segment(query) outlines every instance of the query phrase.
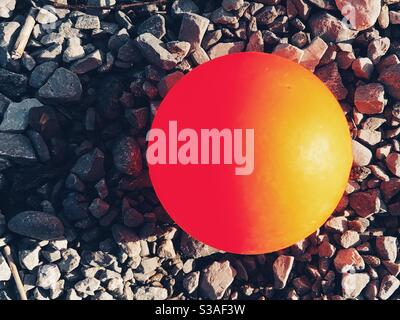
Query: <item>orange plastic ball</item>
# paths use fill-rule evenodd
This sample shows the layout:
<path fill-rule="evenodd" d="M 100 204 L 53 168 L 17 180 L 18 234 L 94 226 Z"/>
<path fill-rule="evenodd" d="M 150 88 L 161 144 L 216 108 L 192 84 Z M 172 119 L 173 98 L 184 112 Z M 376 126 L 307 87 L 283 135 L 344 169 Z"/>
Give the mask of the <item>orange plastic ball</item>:
<path fill-rule="evenodd" d="M 323 224 L 336 207 L 345 189 L 352 163 L 351 139 L 345 117 L 340 106 L 331 92 L 317 77 L 303 67 L 283 58 L 263 53 L 238 53 L 218 58 L 196 68 L 178 82 L 167 95 L 157 112 L 152 127 L 165 132 L 165 136 L 149 137 L 148 149 L 153 153 L 153 159 L 149 163 L 150 176 L 156 192 L 165 209 L 178 225 L 195 238 L 215 248 L 229 252 L 244 254 L 261 254 L 285 248 L 307 237 Z M 241 129 L 242 139 L 240 147 L 235 140 L 233 147 L 245 154 L 246 129 L 254 129 L 254 166 L 240 175 L 236 169 L 246 166 L 239 161 L 211 163 L 212 152 L 220 150 L 224 157 L 224 143 L 229 140 L 220 139 L 221 145 L 215 149 L 202 150 L 202 130 L 213 128 L 219 130 L 228 129 L 234 137 L 234 129 Z M 210 163 L 202 161 L 208 157 Z"/>

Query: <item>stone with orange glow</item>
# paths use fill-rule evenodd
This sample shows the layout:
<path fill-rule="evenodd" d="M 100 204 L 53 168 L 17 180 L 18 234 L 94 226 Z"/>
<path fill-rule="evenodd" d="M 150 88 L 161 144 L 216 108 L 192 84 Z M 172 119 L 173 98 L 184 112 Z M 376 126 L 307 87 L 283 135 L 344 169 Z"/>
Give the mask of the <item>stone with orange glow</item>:
<path fill-rule="evenodd" d="M 201 65 L 177 82 L 164 99 L 154 119 L 152 129 L 162 129 L 166 134 L 164 142 L 175 141 L 185 127 L 191 129 L 201 137 L 201 129 L 243 129 L 254 129 L 254 168 L 241 175 L 237 175 L 238 163 L 204 164 L 195 161 L 201 158 L 200 140 L 195 151 L 194 136 L 179 136 L 176 148 L 164 149 L 167 153 L 167 162 L 149 164 L 150 176 L 158 197 L 168 213 L 181 228 L 195 238 L 215 248 L 229 252 L 245 254 L 258 254 L 275 251 L 289 246 L 308 236 L 324 223 L 337 205 L 345 189 L 352 163 L 351 140 L 346 120 L 341 108 L 334 96 L 319 79 L 303 67 L 283 58 L 263 53 L 239 53 L 218 58 Z M 171 150 L 194 161 L 188 164 L 170 163 Z M 156 146 L 162 151 L 160 140 L 149 140 L 148 148 L 154 151 Z M 247 145 L 243 135 L 242 146 L 233 145 L 233 154 L 236 148 L 244 155 Z M 169 132 L 171 121 L 176 121 L 178 132 Z M 224 151 L 225 141 L 222 137 L 219 150 Z"/>

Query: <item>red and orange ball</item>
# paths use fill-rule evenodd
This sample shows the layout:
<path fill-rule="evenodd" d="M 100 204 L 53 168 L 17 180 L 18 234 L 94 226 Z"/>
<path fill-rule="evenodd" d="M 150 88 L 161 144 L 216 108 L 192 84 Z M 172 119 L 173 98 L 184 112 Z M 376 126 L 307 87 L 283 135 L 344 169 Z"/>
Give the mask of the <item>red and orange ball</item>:
<path fill-rule="evenodd" d="M 239 254 L 258 254 L 275 251 L 291 245 L 310 235 L 322 225 L 336 207 L 345 189 L 352 163 L 351 140 L 346 120 L 341 108 L 333 95 L 323 83 L 309 71 L 298 65 L 280 57 L 259 53 L 241 53 L 221 57 L 197 67 L 176 84 L 163 101 L 151 127 L 167 130 L 169 121 L 176 120 L 180 128 L 192 128 L 198 131 L 203 128 L 254 128 L 255 157 L 254 172 L 250 175 L 234 175 L 234 165 L 197 165 L 163 164 L 149 165 L 151 179 L 158 197 L 165 208 L 178 225 L 195 238 L 218 249 Z"/>

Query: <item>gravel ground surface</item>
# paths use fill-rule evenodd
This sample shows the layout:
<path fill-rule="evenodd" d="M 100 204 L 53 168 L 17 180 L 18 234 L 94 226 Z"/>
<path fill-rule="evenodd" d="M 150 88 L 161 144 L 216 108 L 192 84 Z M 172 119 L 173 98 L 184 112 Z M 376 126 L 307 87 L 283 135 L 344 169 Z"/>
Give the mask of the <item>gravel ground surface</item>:
<path fill-rule="evenodd" d="M 1 0 L 0 7 L 0 247 L 11 245 L 29 299 L 92 299 L 96 300 L 129 299 L 399 299 L 400 291 L 398 247 L 400 206 L 400 102 L 400 0 L 358 0 L 351 6 L 347 0 L 222 0 L 169 0 L 167 5 L 151 5 L 122 10 L 91 9 L 78 11 L 45 7 L 49 2 L 33 1 L 41 9 L 22 60 L 13 61 L 10 55 L 31 4 L 26 1 Z M 288 249 L 266 255 L 244 256 L 221 253 L 189 237 L 170 221 L 160 205 L 150 184 L 144 159 L 145 133 L 160 102 L 175 82 L 197 65 L 226 54 L 241 51 L 273 52 L 297 62 L 311 70 L 326 83 L 341 103 L 353 135 L 354 166 L 345 194 L 333 215 L 319 231 Z M 0 299 L 18 298 L 8 265 L 0 253 Z M 87 0 L 93 6 L 115 4 L 117 0 Z"/>

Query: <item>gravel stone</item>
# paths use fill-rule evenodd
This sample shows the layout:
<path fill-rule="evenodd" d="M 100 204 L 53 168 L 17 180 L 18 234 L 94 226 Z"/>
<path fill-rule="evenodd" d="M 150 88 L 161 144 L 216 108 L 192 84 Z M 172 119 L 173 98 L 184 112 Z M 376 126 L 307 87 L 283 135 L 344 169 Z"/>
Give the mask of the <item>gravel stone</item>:
<path fill-rule="evenodd" d="M 358 232 L 351 230 L 347 230 L 341 235 L 340 240 L 340 245 L 344 248 L 349 248 L 355 246 L 360 241 L 360 237 Z"/>
<path fill-rule="evenodd" d="M 0 92 L 11 99 L 18 99 L 22 97 L 26 93 L 28 80 L 25 75 L 19 74 L 0 68 Z"/>
<path fill-rule="evenodd" d="M 61 253 L 61 259 L 57 264 L 61 272 L 68 273 L 72 272 L 73 271 L 79 266 L 81 258 L 76 250 L 72 248 L 64 249 Z"/>
<path fill-rule="evenodd" d="M 183 73 L 179 71 L 178 71 L 171 73 L 162 78 L 158 85 L 158 91 L 161 97 L 165 97 L 169 91 L 180 79 L 184 77 Z"/>
<path fill-rule="evenodd" d="M 378 254 L 382 259 L 392 261 L 390 262 L 395 262 L 397 257 L 398 248 L 397 247 L 397 241 L 396 237 L 388 236 L 381 236 L 376 238 L 376 249 Z"/>
<path fill-rule="evenodd" d="M 57 261 L 61 258 L 61 254 L 60 251 L 54 248 L 46 248 L 46 250 L 42 250 L 41 253 L 44 258 L 49 262 L 52 263 Z"/>
<path fill-rule="evenodd" d="M 275 7 L 276 6 L 266 6 L 257 12 L 256 16 L 257 25 L 268 25 L 272 23 L 278 17 L 278 13 Z"/>
<path fill-rule="evenodd" d="M 165 36 L 166 32 L 165 18 L 161 15 L 160 14 L 156 14 L 147 19 L 141 24 L 138 26 L 137 33 L 139 34 L 150 33 L 159 39 L 163 38 Z"/>
<path fill-rule="evenodd" d="M 104 155 L 102 151 L 96 148 L 94 150 L 81 156 L 77 161 L 74 166 L 71 170 L 71 172 L 77 175 L 84 181 L 95 182 L 101 179 L 104 175 Z"/>
<path fill-rule="evenodd" d="M 171 240 L 166 240 L 162 241 L 157 250 L 157 255 L 162 258 L 172 259 L 173 258 L 176 256 L 176 252 L 175 251 L 174 246 Z"/>
<path fill-rule="evenodd" d="M 219 262 L 215 261 L 204 270 L 201 277 L 200 284 L 200 288 L 202 293 L 206 298 L 213 299 L 221 299 L 226 291 L 232 283 L 236 275 L 236 271 L 230 265 L 229 261 Z"/>
<path fill-rule="evenodd" d="M 387 275 L 383 277 L 383 278 L 380 286 L 378 295 L 381 300 L 386 300 L 390 298 L 393 294 L 399 287 L 400 286 L 400 282 L 397 278 L 392 275 Z"/>
<path fill-rule="evenodd" d="M 228 11 L 225 10 L 221 7 L 212 12 L 211 19 L 213 23 L 225 25 L 232 25 L 237 24 L 239 20 L 238 16 L 235 13 Z"/>
<path fill-rule="evenodd" d="M 244 5 L 244 1 L 242 0 L 223 0 L 222 3 L 222 7 L 227 11 L 233 11 L 238 10 Z"/>
<path fill-rule="evenodd" d="M 238 52 L 242 52 L 245 48 L 245 44 L 241 41 L 236 41 L 238 42 L 231 42 L 223 43 L 221 42 L 217 44 L 207 51 L 207 53 L 211 60 L 225 55 L 234 53 Z"/>
<path fill-rule="evenodd" d="M 386 158 L 386 165 L 392 174 L 396 175 L 396 176 L 400 177 L 400 153 L 392 152 L 394 153 L 390 153 Z"/>
<path fill-rule="evenodd" d="M 347 224 L 348 222 L 346 218 L 344 217 L 338 216 L 340 217 L 333 217 L 328 220 L 325 224 L 324 226 L 328 231 L 335 232 L 343 233 L 344 232 L 348 229 L 348 225 Z"/>
<path fill-rule="evenodd" d="M 63 201 L 63 203 L 64 213 L 68 220 L 74 221 L 82 219 L 86 219 L 88 216 L 87 210 L 89 205 L 85 197 L 77 193 L 69 193 Z"/>
<path fill-rule="evenodd" d="M 263 52 L 264 50 L 264 42 L 263 37 L 261 31 L 257 31 L 250 35 L 248 45 L 247 43 L 246 50 L 248 52 Z"/>
<path fill-rule="evenodd" d="M 175 0 L 172 5 L 171 7 L 172 11 L 173 14 L 178 16 L 183 14 L 186 13 L 194 13 L 196 14 L 200 12 L 200 11 L 197 5 L 191 0 Z"/>
<path fill-rule="evenodd" d="M 36 21 L 40 24 L 44 25 L 45 24 L 50 24 L 55 22 L 59 19 L 58 18 L 56 15 L 49 11 L 43 8 L 40 8 L 38 13 L 36 16 Z"/>
<path fill-rule="evenodd" d="M 4 133 L 0 133 L 0 156 L 8 158 L 20 164 L 28 164 L 36 162 L 36 157 L 31 145 L 30 141 L 24 136 L 20 134 Z"/>
<path fill-rule="evenodd" d="M 275 260 L 273 264 L 274 282 L 274 287 L 277 289 L 283 289 L 286 285 L 288 279 L 293 266 L 294 261 L 294 257 L 290 256 L 286 256 L 282 255 L 283 256 L 280 256 Z"/>
<path fill-rule="evenodd" d="M 355 248 L 349 248 L 347 249 L 341 249 L 338 251 L 336 256 L 334 260 L 334 265 L 337 271 L 337 272 L 342 273 L 353 272 L 357 271 L 362 270 L 365 268 L 365 264 L 363 259 Z"/>
<path fill-rule="evenodd" d="M 368 190 L 370 191 L 352 193 L 349 197 L 349 204 L 355 211 L 360 217 L 366 218 L 376 213 L 378 213 L 381 207 L 381 201 L 379 197 L 379 193 L 375 190 Z"/>
<path fill-rule="evenodd" d="M 101 51 L 100 50 L 96 50 L 85 57 L 75 62 L 70 68 L 70 70 L 78 75 L 81 75 L 87 73 L 96 69 L 102 65 L 103 61 L 103 55 Z"/>
<path fill-rule="evenodd" d="M 343 273 L 341 284 L 343 292 L 343 297 L 347 299 L 355 299 L 359 296 L 370 280 L 369 274 L 365 273 L 358 273 L 354 274 L 346 273 L 344 275 Z"/>
<path fill-rule="evenodd" d="M 320 62 L 325 53 L 328 48 L 328 45 L 319 37 L 315 37 L 308 47 L 303 50 L 303 54 L 300 60 L 300 64 L 306 68 L 313 72 Z"/>
<path fill-rule="evenodd" d="M 321 37 L 324 41 L 329 42 L 342 42 L 354 39 L 357 35 L 358 32 L 349 28 L 345 23 L 339 20 L 335 17 L 326 12 L 320 12 L 310 17 L 309 23 L 312 33 L 315 37 Z"/>
<path fill-rule="evenodd" d="M 11 279 L 11 271 L 6 261 L 6 260 L 2 254 L 0 252 L 0 281 L 7 281 Z"/>
<path fill-rule="evenodd" d="M 93 300 L 102 300 L 104 301 L 115 300 L 112 295 L 107 292 L 99 292 L 94 295 Z"/>
<path fill-rule="evenodd" d="M 318 255 L 323 258 L 329 258 L 333 257 L 336 251 L 336 247 L 327 241 L 324 241 L 319 245 L 318 250 Z"/>
<path fill-rule="evenodd" d="M 11 102 L 12 101 L 5 96 L 0 93 L 0 120 L 3 119 L 4 113 L 6 112 L 7 108 Z"/>
<path fill-rule="evenodd" d="M 114 163 L 117 169 L 121 172 L 128 175 L 139 175 L 142 169 L 142 157 L 140 147 L 134 139 L 130 137 L 124 137 L 118 141 L 113 150 L 113 155 Z"/>
<path fill-rule="evenodd" d="M 183 234 L 181 238 L 180 247 L 180 249 L 185 256 L 189 258 L 196 258 L 207 257 L 219 251 L 185 234 Z"/>
<path fill-rule="evenodd" d="M 116 242 L 121 248 L 130 258 L 134 258 L 140 255 L 141 250 L 140 239 L 134 232 L 127 228 L 121 225 L 116 224 L 112 228 L 113 237 Z"/>
<path fill-rule="evenodd" d="M 177 65 L 177 61 L 174 59 L 173 55 L 166 50 L 162 45 L 163 43 L 151 33 L 145 33 L 140 35 L 135 39 L 135 43 L 144 57 L 150 62 L 166 70 L 169 70 L 173 68 Z"/>
<path fill-rule="evenodd" d="M 0 5 L 0 18 L 9 18 L 11 17 L 16 4 L 16 0 L 4 0 Z"/>
<path fill-rule="evenodd" d="M 190 45 L 188 42 L 184 41 L 171 41 L 166 44 L 166 47 L 169 52 L 173 54 L 175 58 L 178 62 L 182 62 L 182 61 L 188 54 L 190 49 Z"/>
<path fill-rule="evenodd" d="M 282 57 L 297 63 L 300 63 L 304 54 L 304 51 L 290 44 L 280 44 L 275 47 L 275 48 L 273 52 L 274 54 Z"/>
<path fill-rule="evenodd" d="M 94 278 L 86 278 L 74 284 L 74 289 L 75 289 L 77 293 L 79 293 L 83 295 L 87 295 L 91 296 L 95 295 L 95 291 L 97 291 L 100 287 L 100 282 L 98 279 Z"/>
<path fill-rule="evenodd" d="M 50 240 L 57 239 L 61 238 L 64 234 L 64 227 L 62 223 L 56 216 L 42 212 L 36 211 L 26 211 L 18 214 L 11 218 L 8 223 L 8 227 L 11 231 L 24 236 L 36 239 L 43 240 Z"/>
<path fill-rule="evenodd" d="M 53 288 L 55 287 L 57 282 L 60 278 L 61 274 L 56 264 L 47 264 L 39 267 L 37 278 L 37 286 L 38 286 L 44 289 L 48 289 Z"/>
<path fill-rule="evenodd" d="M 191 272 L 184 276 L 182 284 L 184 289 L 190 294 L 194 292 L 198 287 L 200 279 L 200 272 L 198 271 L 194 271 L 196 272 Z"/>
<path fill-rule="evenodd" d="M 382 136 L 381 132 L 372 130 L 368 130 L 360 129 L 357 133 L 357 138 L 371 146 L 375 145 L 381 142 L 382 138 Z"/>
<path fill-rule="evenodd" d="M 63 53 L 63 60 L 65 63 L 69 63 L 80 59 L 84 57 L 85 53 L 84 49 L 81 44 L 81 39 L 79 38 L 70 38 L 68 41 L 68 46 Z"/>
<path fill-rule="evenodd" d="M 384 88 L 381 84 L 375 83 L 365 84 L 367 85 L 357 86 L 354 97 L 354 102 L 357 108 L 361 113 L 368 114 L 375 114 L 382 113 L 384 109 L 385 105 L 384 92 Z"/>
<path fill-rule="evenodd" d="M 99 29 L 101 26 L 99 17 L 91 15 L 83 14 L 85 15 L 80 15 L 77 19 L 75 24 L 75 28 L 83 30 L 88 30 Z"/>
<path fill-rule="evenodd" d="M 3 117 L 3 120 L 0 125 L 0 131 L 5 132 L 15 132 L 15 133 L 24 131 L 28 125 L 28 117 L 29 111 L 33 108 L 43 106 L 41 102 L 36 99 L 26 99 L 18 103 L 14 102 L 10 103 Z"/>
<path fill-rule="evenodd" d="M 94 199 L 88 209 L 92 215 L 96 218 L 100 218 L 106 214 L 107 214 L 108 211 L 110 207 L 110 205 L 106 202 L 98 198 L 97 198 L 95 199 Z"/>
<path fill-rule="evenodd" d="M 168 292 L 167 289 L 158 287 L 139 287 L 135 290 L 134 295 L 136 300 L 166 300 L 168 296 Z"/>
<path fill-rule="evenodd" d="M 338 100 L 342 100 L 346 98 L 349 91 L 344 87 L 341 76 L 339 72 L 338 67 L 336 63 L 331 63 L 318 69 L 317 69 L 315 73 L 328 87 Z"/>
<path fill-rule="evenodd" d="M 199 15 L 191 13 L 185 13 L 183 16 L 178 38 L 181 41 L 185 41 L 189 43 L 191 47 L 191 51 L 196 50 L 200 45 L 203 39 L 205 33 L 210 22 L 209 19 L 203 17 Z"/>
<path fill-rule="evenodd" d="M 3 236 L 6 230 L 6 219 L 4 215 L 0 213 L 0 236 Z"/>
<path fill-rule="evenodd" d="M 58 68 L 43 86 L 38 90 L 39 99 L 44 102 L 52 103 L 56 104 L 60 104 L 79 101 L 82 95 L 82 87 L 81 83 L 79 79 L 75 74 L 68 70 L 64 68 Z"/>
<path fill-rule="evenodd" d="M 357 167 L 366 166 L 369 164 L 372 158 L 372 152 L 366 147 L 361 144 L 357 141 L 352 139 L 353 164 L 353 165 Z"/>
<path fill-rule="evenodd" d="M 39 258 L 39 254 L 41 249 L 38 245 L 32 249 L 27 249 L 21 250 L 18 252 L 19 256 L 19 262 L 22 267 L 30 271 L 37 267 L 40 263 Z"/>
<path fill-rule="evenodd" d="M 355 59 L 352 64 L 352 69 L 355 75 L 360 78 L 365 79 L 370 79 L 372 74 L 374 70 L 374 66 L 372 62 L 369 58 L 364 57 L 360 57 L 360 58 Z"/>
<path fill-rule="evenodd" d="M 373 40 L 369 43 L 368 48 L 368 56 L 373 63 L 376 64 L 380 62 L 381 57 L 385 55 L 388 50 L 390 46 L 390 39 L 385 37 L 386 38 L 381 38 Z"/>
<path fill-rule="evenodd" d="M 382 71 L 380 72 L 378 80 L 384 84 L 389 94 L 393 97 L 397 99 L 400 99 L 400 63 L 390 66 L 389 66 Z"/>
<path fill-rule="evenodd" d="M 29 85 L 32 87 L 37 89 L 43 86 L 58 67 L 57 63 L 52 61 L 48 61 L 38 65 L 33 71 L 31 74 L 29 81 Z"/>
<path fill-rule="evenodd" d="M 377 20 L 381 10 L 381 1 L 377 0 L 362 0 L 358 1 L 342 0 L 335 0 L 336 4 L 338 8 L 341 12 L 343 16 L 349 20 L 351 27 L 357 30 L 361 31 L 369 28 L 375 24 Z"/>

